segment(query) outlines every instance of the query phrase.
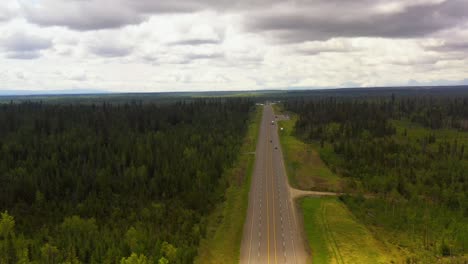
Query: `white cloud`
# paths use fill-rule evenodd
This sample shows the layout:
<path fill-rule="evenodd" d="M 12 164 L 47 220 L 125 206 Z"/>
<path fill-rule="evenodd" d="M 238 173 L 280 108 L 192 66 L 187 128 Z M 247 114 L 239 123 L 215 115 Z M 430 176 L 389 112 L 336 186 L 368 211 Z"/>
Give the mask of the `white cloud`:
<path fill-rule="evenodd" d="M 228 90 L 298 87 L 329 87 L 357 85 L 374 86 L 405 84 L 412 80 L 423 83 L 445 80 L 455 81 L 468 78 L 468 49 L 465 43 L 468 36 L 468 17 L 462 12 L 465 2 L 458 0 L 392 0 L 328 1 L 288 0 L 235 1 L 219 0 L 158 1 L 108 0 L 43 0 L 39 1 L 9 0 L 7 4 L 0 4 L 0 70 L 3 87 L 27 89 L 62 89 L 82 87 L 116 91 Z"/>
<path fill-rule="evenodd" d="M 342 39 L 335 38 L 325 41 L 316 41 L 301 43 L 295 46 L 298 53 L 305 55 L 317 55 L 321 53 L 328 53 L 332 52 L 345 53 L 349 52 L 358 51 L 360 48 L 356 47 L 350 39 Z"/>
<path fill-rule="evenodd" d="M 13 18 L 18 15 L 19 11 L 19 6 L 16 0 L 4 0 L 0 6 L 0 23 L 3 22 L 7 21 Z"/>

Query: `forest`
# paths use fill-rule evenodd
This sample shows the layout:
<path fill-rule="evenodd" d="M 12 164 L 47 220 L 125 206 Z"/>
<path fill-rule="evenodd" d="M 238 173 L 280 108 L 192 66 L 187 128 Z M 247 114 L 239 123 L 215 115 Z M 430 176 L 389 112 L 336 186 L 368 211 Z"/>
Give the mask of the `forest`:
<path fill-rule="evenodd" d="M 161 104 L 137 101 L 113 103 L 109 102 L 80 104 L 71 103 L 15 102 L 0 104 L 0 264 L 19 263 L 141 263 L 191 263 L 196 255 L 200 239 L 205 235 L 206 217 L 216 204 L 222 201 L 228 182 L 224 172 L 236 161 L 249 118 L 254 111 L 254 104 L 247 99 L 195 99 Z"/>
<path fill-rule="evenodd" d="M 345 179 L 346 185 L 342 187 L 350 194 L 340 198 L 358 219 L 372 228 L 378 237 L 395 244 L 404 251 L 411 252 L 405 261 L 409 263 L 434 263 L 436 258 L 447 258 L 452 259 L 463 258 L 468 252 L 468 92 L 461 96 L 446 94 L 404 95 L 396 93 L 387 96 L 357 97 L 329 96 L 315 96 L 285 100 L 284 105 L 287 110 L 296 113 L 298 117 L 295 127 L 296 136 L 317 146 L 320 156 L 331 169 Z"/>

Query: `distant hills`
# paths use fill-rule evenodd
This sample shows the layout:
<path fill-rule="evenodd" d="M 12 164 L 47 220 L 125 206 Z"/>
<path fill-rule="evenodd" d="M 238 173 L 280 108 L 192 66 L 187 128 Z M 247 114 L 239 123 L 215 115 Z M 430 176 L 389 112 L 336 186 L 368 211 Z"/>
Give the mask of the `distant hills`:
<path fill-rule="evenodd" d="M 110 92 L 105 90 L 89 89 L 69 89 L 65 90 L 0 90 L 0 96 L 15 96 L 36 95 L 68 95 L 89 94 L 108 94 L 112 92 Z"/>
<path fill-rule="evenodd" d="M 467 91 L 468 85 L 424 85 L 414 86 L 408 86 L 369 87 L 349 87 L 345 88 L 339 87 L 335 88 L 329 87 L 295 87 L 271 89 L 259 90 L 229 91 L 186 91 L 174 92 L 170 91 L 164 92 L 114 92 L 105 90 L 93 89 L 78 89 L 56 90 L 0 90 L 0 97 L 29 96 L 58 96 L 63 95 L 67 96 L 80 95 L 118 95 L 127 96 L 132 95 L 136 96 L 153 95 L 169 96 L 204 97 L 230 97 L 263 96 L 275 94 L 305 93 L 315 93 L 319 94 L 338 93 L 352 94 L 359 93 L 365 94 L 370 93 L 392 92 L 393 91 L 414 93 L 428 91 L 442 93 L 450 91 Z"/>

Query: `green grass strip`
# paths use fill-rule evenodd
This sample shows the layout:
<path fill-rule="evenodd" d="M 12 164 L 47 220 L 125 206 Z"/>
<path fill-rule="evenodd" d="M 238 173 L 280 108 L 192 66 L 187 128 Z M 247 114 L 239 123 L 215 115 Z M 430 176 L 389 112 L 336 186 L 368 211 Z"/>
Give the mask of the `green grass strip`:
<path fill-rule="evenodd" d="M 208 217 L 207 238 L 201 240 L 195 263 L 202 264 L 233 263 L 238 263 L 240 256 L 240 249 L 244 224 L 247 212 L 248 204 L 248 200 L 251 178 L 253 172 L 255 157 L 254 153 L 257 143 L 262 114 L 262 107 L 258 107 L 251 118 L 248 130 L 241 149 L 237 163 L 228 173 L 230 185 L 226 191 L 225 196 L 225 201 L 216 208 Z"/>

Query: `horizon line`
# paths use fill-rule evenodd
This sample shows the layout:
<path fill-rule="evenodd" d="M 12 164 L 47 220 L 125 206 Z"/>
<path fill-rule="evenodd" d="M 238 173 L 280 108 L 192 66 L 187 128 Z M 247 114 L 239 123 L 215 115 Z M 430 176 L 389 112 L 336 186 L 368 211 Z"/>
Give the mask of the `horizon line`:
<path fill-rule="evenodd" d="M 142 94 L 172 94 L 195 93 L 244 93 L 267 92 L 279 92 L 312 91 L 341 90 L 373 89 L 425 89 L 449 87 L 458 88 L 468 88 L 468 85 L 464 84 L 458 84 L 454 85 L 409 85 L 405 86 L 401 85 L 393 86 L 385 86 L 341 87 L 296 87 L 272 88 L 249 90 L 198 90 L 162 91 L 118 91 L 95 89 L 80 89 L 72 90 L 74 89 L 46 90 L 0 90 L 0 97 L 5 97 L 38 96 L 51 96 L 95 95 Z"/>

